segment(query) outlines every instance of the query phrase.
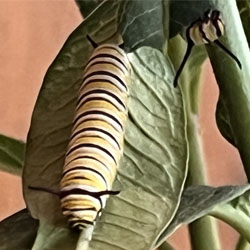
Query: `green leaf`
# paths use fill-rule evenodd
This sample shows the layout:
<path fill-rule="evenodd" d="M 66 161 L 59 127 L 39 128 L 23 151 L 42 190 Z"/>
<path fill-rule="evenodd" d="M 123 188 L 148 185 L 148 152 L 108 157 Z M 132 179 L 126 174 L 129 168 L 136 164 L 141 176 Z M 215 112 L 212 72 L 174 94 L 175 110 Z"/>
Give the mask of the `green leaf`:
<path fill-rule="evenodd" d="M 58 249 L 63 250 L 75 250 L 75 246 L 77 242 L 78 238 L 78 233 L 71 230 L 68 229 L 70 228 L 57 227 L 53 225 L 46 223 L 41 222 L 39 226 L 38 235 L 36 239 L 33 247 L 32 250 L 54 250 Z"/>
<path fill-rule="evenodd" d="M 164 41 L 164 35 L 168 36 L 168 27 L 165 22 L 164 17 L 164 13 L 168 11 L 168 5 L 164 4 L 164 0 L 146 0 L 142 1 L 134 0 L 127 0 L 121 2 L 125 2 L 119 13 L 119 29 L 121 33 L 125 43 L 125 50 L 133 50 L 142 46 L 150 46 L 155 48 L 162 49 Z M 165 17 L 166 20 L 169 17 Z"/>
<path fill-rule="evenodd" d="M 2 135 L 0 135 L 0 169 L 7 172 L 17 175 L 21 175 L 23 166 L 25 147 L 25 143 L 21 141 Z"/>
<path fill-rule="evenodd" d="M 233 227 L 236 230 L 250 242 L 250 190 L 242 195 L 228 203 L 222 204 L 220 204 L 213 209 L 209 214 L 217 218 L 222 220 Z"/>
<path fill-rule="evenodd" d="M 137 50 L 135 54 L 129 54 L 129 58 L 133 68 L 131 90 L 130 88 L 129 119 L 126 128 L 124 154 L 114 188 L 123 190 L 120 195 L 109 199 L 105 210 L 96 226 L 89 250 L 110 249 L 129 249 L 141 250 L 152 249 L 155 240 L 159 233 L 167 227 L 171 220 L 179 203 L 179 198 L 186 175 L 186 162 L 187 156 L 185 136 L 185 126 L 181 96 L 179 90 L 172 88 L 172 70 L 169 63 L 159 51 L 144 47 Z"/>
<path fill-rule="evenodd" d="M 217 125 L 220 131 L 224 138 L 234 146 L 237 147 L 236 144 L 235 140 L 232 135 L 232 128 L 230 119 L 233 117 L 230 117 L 230 108 L 226 103 L 224 98 L 223 97 L 221 94 L 217 104 L 216 115 L 216 119 Z"/>
<path fill-rule="evenodd" d="M 0 237 L 1 241 L 0 250 L 29 250 L 31 249 L 35 239 L 37 232 L 38 225 L 38 221 L 32 218 L 27 209 L 25 209 L 20 211 L 0 222 Z"/>
<path fill-rule="evenodd" d="M 250 46 L 250 29 L 249 25 L 250 21 L 250 1 L 248 0 L 237 0 L 237 4 L 240 14 L 242 22 L 244 28 L 245 34 L 247 38 L 248 43 Z"/>
<path fill-rule="evenodd" d="M 42 192 L 37 193 L 28 189 L 28 185 L 41 187 L 45 186 L 52 189 L 58 189 L 64 160 L 64 156 L 71 132 L 75 106 L 79 88 L 82 81 L 84 68 L 93 49 L 91 45 L 86 38 L 87 34 L 97 33 L 99 37 L 110 38 L 116 33 L 117 24 L 116 19 L 121 2 L 108 1 L 104 3 L 71 34 L 57 57 L 50 67 L 47 73 L 38 97 L 32 117 L 31 126 L 28 136 L 26 157 L 23 180 L 24 182 L 24 195 L 33 216 L 45 222 L 55 222 L 62 221 L 62 225 L 66 225 L 60 210 L 60 201 L 56 196 Z"/>
<path fill-rule="evenodd" d="M 134 54 L 129 55 L 133 68 L 129 110 L 130 118 L 127 124 L 124 154 L 117 179 L 114 188 L 122 191 L 119 196 L 110 198 L 100 220 L 97 224 L 91 247 L 97 249 L 108 244 L 110 249 L 116 249 L 120 245 L 127 249 L 149 249 L 157 236 L 167 225 L 171 221 L 179 202 L 179 198 L 186 175 L 187 159 L 187 149 L 185 131 L 185 123 L 181 95 L 179 90 L 172 87 L 173 73 L 170 62 L 159 51 L 148 48 L 141 48 Z M 47 73 L 37 101 L 33 115 L 28 138 L 26 159 L 24 171 L 24 190 L 25 198 L 33 216 L 40 219 L 41 224 L 55 229 L 54 234 L 58 230 L 67 227 L 66 219 L 62 216 L 58 197 L 48 193 L 34 191 L 27 189 L 28 185 L 58 189 L 62 170 L 65 152 L 70 136 L 77 95 L 83 76 L 83 71 L 92 50 L 91 46 L 87 40 L 85 35 L 99 32 L 98 36 L 116 33 L 110 28 L 115 27 L 115 19 L 110 18 L 116 16 L 121 2 L 104 2 L 104 3 L 75 30 L 69 38 Z M 39 229 L 38 239 L 43 237 L 42 228 Z M 60 238 L 55 236 L 55 246 Z M 104 22 L 105 18 L 110 22 Z M 65 237 L 66 242 L 69 237 Z"/>
<path fill-rule="evenodd" d="M 164 39 L 164 35 L 168 38 L 168 13 L 168 1 L 158 0 L 151 1 L 151 0 L 142 1 L 134 0 L 122 0 L 120 6 L 119 12 L 116 18 L 119 24 L 119 31 L 121 32 L 125 45 L 125 49 L 129 51 L 137 48 L 143 46 L 151 46 L 162 50 Z M 104 0 L 76 0 L 82 14 L 85 18 L 93 11 L 95 11 L 95 8 Z M 145 29 L 145 23 L 147 23 L 147 27 Z"/>
<path fill-rule="evenodd" d="M 81 13 L 84 18 L 87 18 L 90 13 L 104 0 L 76 0 L 76 2 L 79 8 Z"/>
<path fill-rule="evenodd" d="M 168 22 L 166 21 L 169 17 L 164 16 L 164 12 L 168 12 L 168 4 L 161 0 L 153 0 L 155 1 L 148 0 L 144 1 L 132 0 L 115 1 L 111 0 L 112 1 L 105 1 L 98 5 L 98 6 L 87 19 L 91 18 L 92 21 L 95 17 L 99 22 L 98 26 L 94 26 L 92 22 L 89 22 L 88 33 L 97 44 L 109 39 L 110 39 L 117 29 L 122 36 L 124 43 L 124 49 L 127 51 L 132 51 L 142 46 L 150 46 L 155 48 L 162 49 L 164 41 L 164 36 L 168 36 Z M 99 15 L 101 13 L 101 9 L 114 14 L 104 16 L 102 21 Z M 94 3 L 93 1 L 87 1 L 92 3 L 87 7 L 93 9 Z M 103 23 L 107 27 L 103 30 Z M 87 6 L 85 1 L 81 4 Z M 145 23 L 147 23 L 147 27 L 145 29 Z M 114 7 L 117 12 L 114 13 Z M 95 19 L 94 23 L 98 22 Z"/>
<path fill-rule="evenodd" d="M 171 87 L 173 73 L 169 63 L 159 51 L 148 48 L 143 48 L 129 56 L 133 69 L 132 75 L 131 94 L 129 109 L 130 118 L 126 127 L 124 156 L 122 160 L 118 175 L 114 188 L 122 190 L 120 195 L 109 199 L 100 219 L 96 226 L 90 248 L 95 250 L 108 248 L 117 250 L 119 245 L 126 249 L 150 249 L 156 237 L 168 224 L 171 220 L 179 203 L 179 199 L 186 174 L 186 165 L 187 153 L 184 128 L 185 126 L 181 96 L 179 91 Z M 48 96 L 60 103 L 65 100 L 64 110 L 55 106 L 36 117 L 37 110 L 44 110 L 44 103 L 37 105 L 32 120 L 40 125 L 35 131 L 32 125 L 29 135 L 27 151 L 27 159 L 25 169 L 25 185 L 52 187 L 52 183 L 58 185 L 62 169 L 64 153 L 69 139 L 72 117 L 65 115 L 66 110 L 70 115 L 74 109 L 74 103 L 68 102 L 71 98 L 72 92 L 67 91 L 68 97 L 63 92 L 63 84 L 59 90 L 51 92 L 54 87 L 44 88 L 40 98 Z M 66 223 L 60 212 L 60 206 L 58 198 L 46 193 L 32 191 L 25 189 L 26 198 L 33 215 L 48 224 L 57 225 L 58 229 Z M 60 131 L 62 127 L 69 128 L 68 132 Z M 66 82 L 73 86 L 75 82 Z M 64 118 L 59 123 L 60 116 Z M 45 139 L 54 136 L 49 141 Z M 53 147 L 53 154 L 49 153 Z M 44 82 L 45 86 L 50 82 Z M 45 118 L 48 116 L 54 119 Z"/>
<path fill-rule="evenodd" d="M 220 204 L 225 203 L 232 200 L 241 195 L 250 189 L 250 185 L 243 185 L 241 186 L 224 186 L 215 188 L 208 186 L 192 186 L 185 189 L 182 195 L 181 200 L 180 206 L 179 206 L 174 218 L 169 226 L 161 235 L 157 243 L 157 245 L 164 241 L 179 227 L 184 224 L 190 223 L 197 219 L 202 217 L 210 212 L 216 205 Z"/>
<path fill-rule="evenodd" d="M 220 40 L 224 45 L 238 57 L 242 64 L 242 69 L 241 71 L 235 61 L 219 48 L 214 45 L 207 47 L 213 68 L 220 90 L 220 100 L 217 109 L 217 121 L 222 120 L 218 122 L 220 131 L 225 138 L 229 138 L 239 150 L 246 174 L 250 179 L 250 155 L 249 151 L 250 143 L 250 135 L 249 131 L 250 117 L 250 87 L 249 83 L 250 79 L 250 64 L 249 49 L 240 18 L 236 4 L 234 0 L 229 0 L 225 5 L 221 1 L 213 0 L 214 6 L 221 11 L 225 25 L 225 35 Z"/>

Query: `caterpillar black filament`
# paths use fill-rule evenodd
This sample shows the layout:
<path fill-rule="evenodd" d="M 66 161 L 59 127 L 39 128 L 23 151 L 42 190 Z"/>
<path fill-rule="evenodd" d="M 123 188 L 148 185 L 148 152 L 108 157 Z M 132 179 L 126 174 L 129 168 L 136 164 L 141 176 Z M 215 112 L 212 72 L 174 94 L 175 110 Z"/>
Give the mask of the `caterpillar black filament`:
<path fill-rule="evenodd" d="M 90 225 L 94 225 L 96 220 L 105 206 L 108 195 L 113 194 L 117 194 L 120 192 L 111 190 L 113 182 L 115 178 L 120 158 L 123 152 L 124 125 L 127 118 L 127 106 L 130 64 L 125 53 L 119 46 L 112 44 L 105 44 L 98 46 L 88 37 L 89 41 L 96 47 L 88 62 L 84 72 L 84 76 L 77 103 L 72 132 L 65 159 L 62 178 L 60 184 L 60 192 L 53 191 L 46 188 L 34 187 L 28 187 L 37 190 L 41 190 L 53 193 L 59 195 L 63 214 L 68 217 L 69 223 L 72 228 L 82 229 Z"/>
<path fill-rule="evenodd" d="M 188 43 L 186 52 L 182 62 L 176 74 L 174 81 L 174 87 L 178 86 L 178 79 L 182 71 L 189 56 L 194 45 L 199 45 L 203 44 L 214 43 L 222 49 L 238 64 L 239 68 L 241 68 L 241 64 L 238 58 L 230 51 L 218 40 L 224 33 L 224 28 L 225 30 L 224 24 L 222 20 L 220 12 L 217 10 L 209 10 L 204 13 L 204 17 L 194 21 L 186 30 L 186 38 Z"/>

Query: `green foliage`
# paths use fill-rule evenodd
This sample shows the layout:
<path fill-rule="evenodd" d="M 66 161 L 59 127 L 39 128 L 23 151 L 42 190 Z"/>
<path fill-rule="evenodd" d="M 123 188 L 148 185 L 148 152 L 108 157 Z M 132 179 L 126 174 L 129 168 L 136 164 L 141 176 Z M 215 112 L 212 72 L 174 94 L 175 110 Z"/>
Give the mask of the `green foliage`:
<path fill-rule="evenodd" d="M 94 9 L 98 7 L 98 5 L 104 0 L 76 0 L 76 2 L 79 8 L 81 13 L 84 18 L 87 18 L 88 16 Z"/>
<path fill-rule="evenodd" d="M 172 218 L 178 203 L 186 173 L 186 162 L 187 156 L 184 126 L 184 119 L 183 110 L 180 93 L 172 89 L 170 75 L 172 71 L 171 67 L 160 52 L 146 47 L 136 51 L 135 54 L 129 54 L 129 58 L 133 69 L 130 93 L 131 97 L 129 105 L 129 120 L 126 127 L 124 153 L 116 182 L 114 186 L 123 190 L 120 195 L 109 199 L 107 206 L 94 232 L 94 236 L 89 249 L 135 249 L 151 249 L 155 238 L 168 224 Z M 174 101 L 174 106 L 168 105 Z M 166 138 L 172 138 L 167 141 Z"/>
<path fill-rule="evenodd" d="M 217 109 L 217 124 L 224 137 L 238 148 L 248 176 L 250 159 L 249 148 L 250 136 L 249 129 L 250 93 L 249 86 L 250 74 L 249 50 L 235 1 L 229 0 L 226 4 L 218 0 L 202 1 L 166 1 L 161 0 L 149 1 L 124 0 L 120 1 L 78 0 L 78 6 L 85 19 L 71 34 L 47 72 L 33 112 L 27 143 L 23 181 L 25 199 L 32 216 L 25 209 L 0 223 L 0 250 L 28 249 L 37 250 L 97 250 L 101 249 L 118 250 L 151 250 L 160 246 L 160 249 L 173 249 L 169 244 L 159 245 L 182 224 L 190 223 L 206 215 L 211 215 L 221 219 L 235 228 L 244 237 L 244 241 L 239 247 L 249 241 L 250 215 L 249 185 L 242 186 L 208 187 L 207 183 L 198 127 L 200 77 L 203 63 L 207 56 L 205 46 L 198 46 L 194 48 L 179 81 L 180 88 L 173 89 L 174 69 L 179 67 L 186 48 L 186 42 L 179 35 L 185 27 L 198 18 L 209 8 L 221 10 L 226 29 L 226 33 L 221 40 L 242 62 L 243 67 L 241 71 L 231 58 L 213 44 L 206 46 L 220 89 L 220 96 Z M 97 44 L 109 41 L 117 41 L 118 33 L 122 35 L 132 68 L 128 119 L 126 127 L 124 152 L 113 188 L 122 192 L 118 195 L 110 197 L 104 210 L 93 231 L 87 230 L 80 234 L 71 230 L 67 224 L 66 218 L 62 216 L 59 197 L 52 194 L 28 189 L 28 186 L 45 187 L 54 190 L 58 190 L 66 150 L 71 132 L 75 106 L 79 89 L 82 83 L 84 68 L 93 49 L 85 36 L 89 35 Z M 19 175 L 23 164 L 25 144 L 0 135 L 0 168 Z M 192 237 L 193 249 L 206 249 L 208 240 L 210 249 L 216 248 L 212 221 L 200 220 L 202 229 L 194 236 L 190 227 Z M 246 34 L 249 40 L 249 1 L 237 1 Z M 39 223 L 31 217 L 39 219 Z M 189 177 L 186 183 L 187 172 Z M 183 191 L 185 183 L 187 188 Z"/>
<path fill-rule="evenodd" d="M 122 191 L 120 195 L 109 199 L 107 206 L 95 228 L 93 239 L 90 244 L 90 249 L 116 248 L 121 245 L 123 249 L 132 249 L 136 247 L 140 249 L 150 248 L 158 234 L 167 226 L 173 216 L 178 204 L 186 174 L 187 150 L 185 131 L 185 123 L 181 96 L 179 91 L 172 88 L 173 72 L 170 62 L 158 51 L 145 47 L 129 55 L 133 71 L 131 76 L 132 80 L 130 89 L 129 118 L 126 129 L 124 154 L 114 188 Z M 77 28 L 69 38 L 58 56 L 47 73 L 34 110 L 31 126 L 28 138 L 24 177 L 25 198 L 33 216 L 40 219 L 41 225 L 37 237 L 43 239 L 48 227 L 53 229 L 54 241 L 62 239 L 58 231 L 68 226 L 61 214 L 59 199 L 53 195 L 26 189 L 28 185 L 58 189 L 66 149 L 72 127 L 73 115 L 78 91 L 83 75 L 82 71 L 89 57 L 89 53 L 92 49 L 86 38 L 86 34 L 94 34 L 98 37 L 108 30 L 111 34 L 115 34 L 115 18 L 107 24 L 104 20 L 111 17 L 110 10 L 115 16 L 120 7 L 126 5 L 105 2 Z M 124 18 L 128 15 L 139 15 L 139 8 L 127 5 L 132 11 L 124 12 Z M 133 2 L 138 6 L 147 7 L 153 15 L 149 1 L 147 6 L 141 2 Z M 42 249 L 40 243 L 36 241 L 35 247 Z M 124 34 L 125 39 L 130 26 L 128 25 Z M 101 12 L 103 20 L 99 20 Z M 153 6 L 156 10 L 160 7 Z M 72 242 L 72 250 L 75 242 Z M 142 29 L 139 25 L 137 29 Z M 94 27 L 91 31 L 89 27 Z"/>
<path fill-rule="evenodd" d="M 250 221 L 250 192 L 248 191 L 241 196 L 235 199 L 228 203 L 223 203 L 215 207 L 209 214 L 210 214 L 222 220 L 233 227 L 234 228 L 243 236 L 250 242 L 250 229 L 249 225 Z"/>
<path fill-rule="evenodd" d="M 101 10 L 111 11 L 102 19 L 113 33 L 116 32 L 114 25 L 118 29 L 124 40 L 124 47 L 127 52 L 143 46 L 150 46 L 161 50 L 164 42 L 164 34 L 168 37 L 168 24 L 166 28 L 166 20 L 168 20 L 168 16 L 166 16 L 164 21 L 164 14 L 167 10 L 165 9 L 168 5 L 161 0 L 153 0 L 155 1 L 148 0 L 144 1 L 130 0 L 115 1 L 89 0 L 86 1 L 76 0 L 80 8 L 82 15 L 89 18 L 88 14 L 95 8 L 99 6 L 94 13 L 101 13 Z M 93 30 L 88 30 L 102 39 L 95 39 L 96 42 L 104 42 L 107 30 L 102 27 L 98 30 L 96 25 Z M 113 12 L 113 8 L 116 8 L 116 13 Z M 147 24 L 147 28 L 145 30 L 145 24 Z M 93 16 L 90 17 L 93 21 Z M 92 23 L 88 26 L 91 27 Z"/>
<path fill-rule="evenodd" d="M 224 22 L 228 24 L 226 31 L 226 36 L 224 36 L 222 40 L 229 50 L 231 50 L 240 60 L 242 64 L 242 70 L 239 69 L 234 61 L 229 56 L 225 56 L 224 52 L 220 49 L 214 46 L 210 46 L 208 50 L 210 58 L 214 71 L 220 90 L 220 100 L 217 109 L 217 118 L 220 130 L 223 135 L 238 148 L 242 160 L 244 165 L 246 174 L 250 179 L 250 155 L 248 149 L 250 145 L 250 133 L 248 132 L 250 123 L 249 116 L 250 105 L 249 98 L 250 89 L 249 85 L 250 73 L 250 68 L 249 49 L 238 11 L 234 1 L 230 1 L 225 5 L 220 2 L 215 1 L 219 8 L 223 13 Z M 235 46 L 239 44 L 242 46 Z"/>
<path fill-rule="evenodd" d="M 23 165 L 25 149 L 25 143 L 21 141 L 2 135 L 0 135 L 0 169 L 9 173 L 17 175 L 21 175 Z"/>
<path fill-rule="evenodd" d="M 52 249 L 71 250 L 75 249 L 76 243 L 78 239 L 78 233 L 73 231 L 68 228 L 58 227 L 54 227 L 56 226 L 46 223 L 42 223 L 44 222 L 40 220 L 39 228 L 38 230 L 36 239 L 32 248 L 32 250 L 48 250 Z"/>
<path fill-rule="evenodd" d="M 26 208 L 24 209 L 19 212 L 0 222 L 0 239 L 1 243 L 0 248 L 2 250 L 16 250 L 14 249 L 23 250 L 30 250 L 32 247 L 36 237 L 38 225 L 38 220 L 33 219 L 30 215 Z"/>
<path fill-rule="evenodd" d="M 186 188 L 184 191 L 181 198 L 181 202 L 179 206 L 175 216 L 168 228 L 164 231 L 158 241 L 157 245 L 161 243 L 162 239 L 166 238 L 174 232 L 177 228 L 183 224 L 187 224 L 209 213 L 213 213 L 213 209 L 217 210 L 221 206 L 225 205 L 228 201 L 235 202 L 235 201 L 230 201 L 237 197 L 241 197 L 236 200 L 242 199 L 241 196 L 242 194 L 246 195 L 250 192 L 244 193 L 250 189 L 250 185 L 245 185 L 243 186 L 227 186 L 215 188 L 208 186 L 194 186 Z"/>
<path fill-rule="evenodd" d="M 250 20 L 250 1 L 248 0 L 237 0 L 237 4 L 241 18 L 241 19 L 245 33 L 248 43 L 249 45 L 250 43 L 250 28 L 249 24 Z"/>

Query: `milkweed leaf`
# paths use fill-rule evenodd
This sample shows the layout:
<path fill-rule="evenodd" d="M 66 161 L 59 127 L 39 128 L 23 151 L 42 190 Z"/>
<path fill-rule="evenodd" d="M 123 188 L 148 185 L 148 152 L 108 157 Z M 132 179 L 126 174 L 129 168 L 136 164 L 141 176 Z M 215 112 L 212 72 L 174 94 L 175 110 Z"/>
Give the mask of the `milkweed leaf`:
<path fill-rule="evenodd" d="M 150 46 L 158 49 L 162 49 L 164 41 L 164 35 L 168 36 L 168 27 L 165 25 L 164 14 L 168 6 L 164 5 L 164 1 L 160 0 L 146 0 L 142 1 L 134 0 L 125 0 L 124 4 L 120 10 L 119 15 L 119 27 L 125 43 L 125 49 L 129 51 L 138 48 L 142 46 Z M 147 25 L 145 29 L 145 24 Z"/>
<path fill-rule="evenodd" d="M 164 25 L 167 23 L 163 20 L 168 18 L 168 16 L 164 16 L 164 12 L 168 10 L 168 5 L 162 0 L 146 0 L 142 1 L 134 0 L 124 0 L 120 1 L 108 0 L 110 2 L 119 2 L 119 12 L 116 17 L 119 30 L 123 38 L 124 42 L 124 47 L 126 51 L 130 51 L 143 46 L 150 46 L 155 48 L 162 49 L 164 41 L 164 36 L 168 36 L 168 25 Z M 102 0 L 77 0 L 78 5 L 82 14 L 86 18 L 88 18 L 89 13 L 93 11 L 99 11 L 95 8 L 103 2 Z M 107 2 L 102 4 L 107 5 Z M 145 24 L 148 26 L 145 29 Z"/>
<path fill-rule="evenodd" d="M 33 244 L 36 237 L 38 226 L 38 220 L 33 219 L 26 208 L 16 213 L 0 222 L 0 242 L 1 240 L 0 250 L 29 250 L 31 249 Z"/>
<path fill-rule="evenodd" d="M 83 17 L 86 18 L 87 18 L 90 13 L 104 0 L 76 0 L 76 2 Z"/>
<path fill-rule="evenodd" d="M 118 196 L 110 197 L 99 221 L 96 226 L 91 243 L 90 249 L 110 249 L 119 249 L 119 245 L 126 249 L 141 250 L 151 249 L 158 235 L 171 221 L 178 206 L 181 193 L 186 176 L 188 154 L 186 141 L 185 122 L 182 99 L 180 91 L 172 87 L 173 71 L 170 61 L 164 57 L 160 51 L 145 46 L 128 55 L 133 68 L 130 90 L 129 118 L 125 135 L 125 149 L 114 188 L 122 191 Z M 70 36 L 46 74 L 32 117 L 31 126 L 28 137 L 24 174 L 24 189 L 25 199 L 31 212 L 32 216 L 40 220 L 40 227 L 34 249 L 44 250 L 38 241 L 46 235 L 42 227 L 44 225 L 52 230 L 56 235 L 61 230 L 66 233 L 63 242 L 68 240 L 69 231 L 66 220 L 62 215 L 58 197 L 48 193 L 31 190 L 27 186 L 34 186 L 58 189 L 61 176 L 65 152 L 70 136 L 77 94 L 83 78 L 83 70 L 93 49 L 86 38 L 86 34 L 95 34 L 102 41 L 102 35 L 104 41 L 114 35 L 117 29 L 116 18 L 121 2 L 108 1 L 101 4 Z M 60 233 L 50 244 L 57 246 L 61 238 Z M 73 241 L 67 250 L 75 247 Z"/>
<path fill-rule="evenodd" d="M 129 106 L 129 119 L 126 129 L 124 154 L 115 184 L 113 188 L 122 190 L 120 195 L 109 199 L 105 210 L 96 226 L 92 240 L 90 244 L 90 250 L 109 249 L 152 249 L 153 243 L 161 231 L 168 226 L 174 214 L 179 202 L 180 195 L 185 178 L 186 172 L 186 145 L 184 131 L 180 126 L 185 124 L 181 106 L 181 96 L 179 91 L 172 88 L 171 82 L 172 78 L 172 71 L 169 63 L 160 52 L 146 47 L 138 50 L 133 54 L 128 54 L 133 68 L 130 94 L 131 96 Z M 182 147 L 182 151 L 176 149 Z M 167 104 L 173 102 L 172 106 Z M 177 158 L 176 154 L 181 154 Z M 164 194 L 168 195 L 164 199 Z M 119 230 L 120 226 L 124 229 Z"/>
<path fill-rule="evenodd" d="M 21 175 L 23 166 L 25 147 L 25 143 L 21 141 L 2 135 L 0 135 L 0 169 L 9 173 L 17 175 Z"/>
<path fill-rule="evenodd" d="M 250 45 L 250 29 L 249 25 L 250 21 L 250 1 L 248 0 L 243 0 L 245 1 L 239 0 L 237 0 L 237 4 L 241 18 L 241 19 L 244 29 L 246 37 L 247 37 L 248 45 Z"/>
<path fill-rule="evenodd" d="M 225 138 L 227 140 L 233 145 L 237 148 L 235 139 L 233 135 L 233 131 L 231 123 L 231 119 L 233 119 L 230 115 L 230 106 L 228 106 L 226 100 L 225 102 L 224 97 L 225 96 L 221 95 L 218 101 L 216 115 L 216 119 L 218 127 L 220 131 Z M 250 1 L 244 1 L 238 0 L 237 3 L 238 8 L 240 13 L 241 19 L 244 29 L 246 37 L 247 37 L 248 45 L 250 44 L 250 32 L 249 28 L 250 16 Z"/>
<path fill-rule="evenodd" d="M 240 70 L 237 64 L 219 48 L 215 46 L 207 46 L 208 53 L 212 64 L 216 79 L 220 88 L 219 102 L 217 106 L 216 115 L 218 126 L 223 136 L 235 145 L 238 149 L 248 178 L 250 178 L 250 156 L 248 148 L 250 147 L 250 135 L 249 131 L 250 117 L 250 88 L 249 84 L 250 78 L 250 64 L 249 49 L 235 1 L 231 0 L 224 4 L 222 2 L 213 0 L 212 3 L 221 11 L 225 25 L 225 36 L 221 37 L 221 42 L 238 57 L 242 65 L 242 69 Z M 237 46 L 238 43 L 242 46 Z"/>
<path fill-rule="evenodd" d="M 216 188 L 208 186 L 193 186 L 186 188 L 183 192 L 180 205 L 174 218 L 167 229 L 164 231 L 159 239 L 159 243 L 164 241 L 179 227 L 184 224 L 188 224 L 201 217 L 208 214 L 211 211 L 218 205 L 227 203 L 247 192 L 250 188 L 250 185 L 244 185 L 240 186 L 228 186 L 216 187 Z"/>
<path fill-rule="evenodd" d="M 46 223 L 40 222 L 38 233 L 36 239 L 32 248 L 32 250 L 54 250 L 58 249 L 63 250 L 74 250 L 77 248 L 75 248 L 78 238 L 79 233 L 69 230 L 69 228 L 57 227 L 48 223 Z"/>

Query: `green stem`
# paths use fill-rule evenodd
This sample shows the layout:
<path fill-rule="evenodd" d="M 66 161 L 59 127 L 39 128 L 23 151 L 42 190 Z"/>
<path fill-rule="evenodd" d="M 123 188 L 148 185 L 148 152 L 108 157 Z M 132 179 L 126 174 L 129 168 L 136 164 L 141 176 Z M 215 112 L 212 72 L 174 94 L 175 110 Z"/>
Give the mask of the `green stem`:
<path fill-rule="evenodd" d="M 237 250 L 250 250 L 250 245 L 248 241 L 242 236 L 240 236 L 240 237 L 237 244 L 236 249 Z"/>
<path fill-rule="evenodd" d="M 195 116 L 191 117 L 189 112 L 188 123 L 188 134 L 190 149 L 189 172 L 187 183 L 189 185 L 203 185 L 207 184 L 207 180 L 206 176 L 205 165 L 201 148 L 201 139 L 198 131 L 197 124 L 197 117 Z M 195 250 L 221 250 L 220 243 L 218 237 L 218 233 L 216 221 L 210 217 L 204 217 L 197 220 L 190 224 L 189 227 L 192 249 Z"/>
<path fill-rule="evenodd" d="M 77 243 L 76 250 L 88 250 L 89 248 L 89 244 L 91 240 L 93 232 L 94 227 L 93 226 L 89 226 L 91 227 L 85 228 L 87 229 L 81 232 Z"/>
<path fill-rule="evenodd" d="M 233 208 L 230 204 L 226 203 L 225 204 L 221 204 L 215 207 L 209 214 L 221 220 L 230 225 L 242 235 L 250 242 L 250 230 L 249 223 L 243 223 L 243 221 L 249 221 L 249 217 L 245 213 L 237 211 L 237 210 Z M 240 216 L 239 214 L 240 212 Z"/>
<path fill-rule="evenodd" d="M 201 138 L 199 132 L 198 115 L 200 82 L 201 66 L 205 58 L 204 51 L 200 48 L 194 48 L 180 79 L 182 93 L 185 105 L 187 124 L 187 133 L 190 152 L 189 153 L 189 170 L 187 183 L 189 186 L 194 185 L 205 185 L 207 184 L 205 168 L 205 162 L 203 158 L 203 153 L 201 145 Z M 221 250 L 217 229 L 217 226 L 214 220 L 210 217 L 205 217 L 190 224 L 189 229 L 191 237 L 192 249 L 195 250 Z M 169 50 L 170 56 L 176 68 L 179 65 L 184 53 L 186 45 L 181 37 L 173 39 L 172 43 L 169 44 Z"/>
<path fill-rule="evenodd" d="M 216 250 L 220 250 L 221 248 L 219 240 L 217 236 L 218 234 L 217 226 L 216 222 L 213 218 L 206 216 L 190 224 L 189 227 L 191 241 L 192 249 L 195 250 L 212 250 L 210 249 Z"/>
<path fill-rule="evenodd" d="M 160 250 L 174 250 L 174 249 L 169 243 L 165 242 L 157 249 Z"/>

